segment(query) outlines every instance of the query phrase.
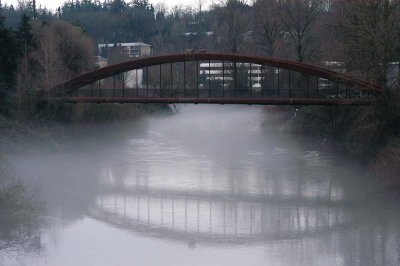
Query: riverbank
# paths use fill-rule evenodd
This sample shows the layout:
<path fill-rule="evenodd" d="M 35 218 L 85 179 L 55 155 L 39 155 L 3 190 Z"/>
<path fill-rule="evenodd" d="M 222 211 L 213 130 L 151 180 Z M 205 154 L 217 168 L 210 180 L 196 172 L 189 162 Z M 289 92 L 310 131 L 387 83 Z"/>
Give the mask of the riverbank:
<path fill-rule="evenodd" d="M 37 251 L 41 249 L 40 236 L 40 230 L 42 227 L 42 216 L 45 212 L 44 204 L 35 193 L 25 186 L 24 182 L 14 177 L 6 159 L 0 155 L 0 228 L 0 255 L 20 252 L 28 250 Z"/>
<path fill-rule="evenodd" d="M 106 124 L 109 125 L 124 121 L 128 124 L 137 123 L 146 115 L 169 115 L 173 113 L 173 109 L 167 105 L 152 105 L 126 104 L 122 105 L 118 104 L 80 104 L 72 105 L 53 107 L 51 111 L 47 110 L 46 115 L 42 115 L 37 118 L 14 119 L 0 116 L 0 150 L 3 152 L 11 150 L 16 151 L 24 151 L 37 148 L 37 147 L 53 149 L 62 147 L 62 144 L 69 140 L 79 138 L 79 135 L 83 132 L 95 131 L 98 126 Z M 114 130 L 116 134 L 123 134 L 124 130 L 119 126 L 118 130 Z"/>
<path fill-rule="evenodd" d="M 380 150 L 373 161 L 369 165 L 369 171 L 375 175 L 384 185 L 390 186 L 397 189 L 400 189 L 400 138 L 394 138 L 384 147 Z"/>
<path fill-rule="evenodd" d="M 270 107 L 266 108 L 266 115 L 268 118 L 269 127 L 273 127 L 280 132 L 300 136 L 305 139 L 310 140 L 317 145 L 324 149 L 333 149 L 360 162 L 367 167 L 370 173 L 377 178 L 382 185 L 394 187 L 400 187 L 400 135 L 399 137 L 400 113 L 396 104 L 387 99 L 380 99 L 373 105 L 366 107 L 326 107 L 322 106 L 300 107 Z"/>

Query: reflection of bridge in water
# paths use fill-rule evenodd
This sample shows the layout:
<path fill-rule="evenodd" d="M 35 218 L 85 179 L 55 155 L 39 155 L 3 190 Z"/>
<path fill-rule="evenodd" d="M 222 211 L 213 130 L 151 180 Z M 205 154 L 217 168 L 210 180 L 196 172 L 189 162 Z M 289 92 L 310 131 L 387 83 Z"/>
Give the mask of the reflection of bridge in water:
<path fill-rule="evenodd" d="M 120 228 L 132 231 L 147 236 L 188 243 L 192 245 L 197 243 L 212 244 L 257 244 L 276 241 L 302 239 L 345 229 L 351 227 L 351 219 L 349 219 L 349 203 L 342 200 L 333 200 L 327 197 L 319 197 L 313 198 L 290 196 L 272 196 L 260 194 L 249 194 L 197 191 L 186 191 L 155 189 L 150 189 L 138 186 L 130 188 L 106 188 L 98 197 L 96 205 L 91 211 L 91 217 Z"/>

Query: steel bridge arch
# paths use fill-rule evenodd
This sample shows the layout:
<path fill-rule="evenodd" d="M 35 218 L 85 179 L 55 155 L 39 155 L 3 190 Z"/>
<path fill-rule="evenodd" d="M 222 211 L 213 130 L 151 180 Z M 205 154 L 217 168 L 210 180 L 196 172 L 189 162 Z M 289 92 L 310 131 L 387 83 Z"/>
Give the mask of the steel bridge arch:
<path fill-rule="evenodd" d="M 356 91 L 366 92 L 370 95 L 378 96 L 383 92 L 382 86 L 331 70 L 316 66 L 282 59 L 268 57 L 219 53 L 182 53 L 180 54 L 173 54 L 141 58 L 112 65 L 89 72 L 73 78 L 55 86 L 55 87 L 40 92 L 41 95 L 47 95 L 51 100 L 51 95 L 57 91 L 72 92 L 80 88 L 101 80 L 120 74 L 134 70 L 142 69 L 154 66 L 168 64 L 190 62 L 196 61 L 199 62 L 206 62 L 217 61 L 221 62 L 246 63 L 254 64 L 292 71 L 317 77 L 351 88 Z M 307 98 L 298 99 L 294 98 L 289 101 L 289 104 L 307 102 Z M 244 102 L 253 103 L 257 104 L 257 99 L 251 100 L 247 98 Z M 119 102 L 111 97 L 105 102 Z M 321 99 L 314 99 L 316 105 L 322 103 Z M 206 99 L 199 99 L 198 103 L 207 103 Z M 354 100 L 351 102 L 363 102 L 363 100 Z M 284 105 L 289 99 L 284 99 Z M 227 99 L 227 104 L 228 102 L 233 99 Z M 278 104 L 280 99 L 276 99 Z M 52 97 L 56 99 L 61 97 Z"/>
<path fill-rule="evenodd" d="M 190 55 L 183 53 L 149 57 L 132 60 L 116 64 L 83 74 L 62 83 L 51 89 L 64 88 L 68 88 L 72 90 L 92 83 L 105 78 L 133 70 L 164 64 L 194 61 L 221 61 L 243 63 L 250 63 L 291 70 L 302 73 L 316 76 L 346 85 L 354 87 L 354 86 L 374 92 L 381 93 L 383 88 L 375 84 L 343 74 L 327 69 L 312 65 L 282 59 L 267 57 L 242 55 L 236 54 L 208 53 L 195 53 Z"/>

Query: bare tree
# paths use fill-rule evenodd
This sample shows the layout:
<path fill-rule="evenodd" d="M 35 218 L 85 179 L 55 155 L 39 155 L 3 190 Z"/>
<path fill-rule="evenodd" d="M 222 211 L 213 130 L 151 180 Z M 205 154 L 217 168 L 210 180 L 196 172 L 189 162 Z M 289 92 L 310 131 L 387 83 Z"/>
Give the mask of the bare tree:
<path fill-rule="evenodd" d="M 390 85 L 390 81 L 388 81 L 388 75 L 391 70 L 391 62 L 395 62 L 399 60 L 399 30 L 400 0 L 336 0 L 335 4 L 337 19 L 337 24 L 339 28 L 341 39 L 341 47 L 344 59 L 353 75 L 358 75 L 364 78 L 368 78 L 384 86 Z"/>
<path fill-rule="evenodd" d="M 64 71 L 63 66 L 62 59 L 58 51 L 57 41 L 50 27 L 42 27 L 37 24 L 35 30 L 38 37 L 39 44 L 38 45 L 38 49 L 35 55 L 38 61 L 38 63 L 41 67 L 43 71 L 41 86 L 44 88 L 48 88 L 62 81 L 64 77 Z"/>
<path fill-rule="evenodd" d="M 220 20 L 221 32 L 224 37 L 227 46 L 230 52 L 235 53 L 239 52 L 239 47 L 246 29 L 249 19 L 245 17 L 245 12 L 247 7 L 246 2 L 242 0 L 221 0 L 220 5 L 216 9 L 219 14 Z"/>
<path fill-rule="evenodd" d="M 254 4 L 253 8 L 255 13 L 254 22 L 254 27 L 256 35 L 256 42 L 268 56 L 273 56 L 276 54 L 279 44 L 280 37 L 280 33 L 282 29 L 281 19 L 279 15 L 279 6 L 277 0 L 257 0 Z"/>
<path fill-rule="evenodd" d="M 199 25 L 199 26 L 201 30 L 202 22 L 202 16 L 204 8 L 207 2 L 207 0 L 195 0 L 196 9 L 198 17 L 198 21 L 197 21 Z"/>
<path fill-rule="evenodd" d="M 23 49 L 23 52 L 16 77 L 17 81 L 16 87 L 18 104 L 20 111 L 33 113 L 36 106 L 36 91 L 39 89 L 47 89 L 65 80 L 90 69 L 93 65 L 94 46 L 90 38 L 84 35 L 80 29 L 62 21 L 58 21 L 48 25 L 37 22 L 32 23 L 32 32 L 37 41 L 35 49 Z"/>
<path fill-rule="evenodd" d="M 283 0 L 279 2 L 281 13 L 281 18 L 284 30 L 284 37 L 288 40 L 291 47 L 295 49 L 294 53 L 297 61 L 302 62 L 312 55 L 316 48 L 313 44 L 313 38 L 315 38 L 312 33 L 313 28 L 318 21 L 318 18 L 324 6 L 324 0 Z"/>

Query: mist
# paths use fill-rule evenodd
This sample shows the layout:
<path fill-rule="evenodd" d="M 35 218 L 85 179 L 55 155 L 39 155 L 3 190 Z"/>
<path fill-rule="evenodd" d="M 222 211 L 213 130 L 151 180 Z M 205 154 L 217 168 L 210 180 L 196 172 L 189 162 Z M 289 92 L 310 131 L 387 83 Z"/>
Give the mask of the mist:
<path fill-rule="evenodd" d="M 147 116 L 138 121 L 89 127 L 79 130 L 59 148 L 33 149 L 26 153 L 15 153 L 7 158 L 9 170 L 25 182 L 45 206 L 39 239 L 40 251 L 20 252 L 17 261 L 12 255 L 1 258 L 5 265 L 117 265 L 123 265 L 135 261 L 143 265 L 259 265 L 381 265 L 394 265 L 398 258 L 398 215 L 395 209 L 396 204 L 390 196 L 383 197 L 362 167 L 330 151 L 324 151 L 293 136 L 267 129 L 269 118 L 268 108 L 249 106 L 210 106 L 184 105 L 175 107 L 176 114 Z"/>

